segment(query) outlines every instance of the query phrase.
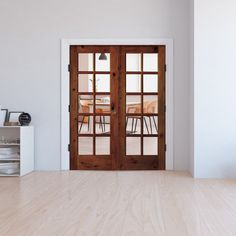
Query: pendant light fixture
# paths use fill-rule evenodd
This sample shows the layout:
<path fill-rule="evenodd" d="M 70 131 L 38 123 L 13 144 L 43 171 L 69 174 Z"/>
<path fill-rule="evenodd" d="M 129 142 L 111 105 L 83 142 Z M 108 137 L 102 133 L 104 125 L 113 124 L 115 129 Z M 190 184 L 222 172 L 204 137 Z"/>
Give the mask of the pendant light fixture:
<path fill-rule="evenodd" d="M 107 57 L 105 53 L 101 53 L 99 57 L 99 60 L 107 60 Z"/>

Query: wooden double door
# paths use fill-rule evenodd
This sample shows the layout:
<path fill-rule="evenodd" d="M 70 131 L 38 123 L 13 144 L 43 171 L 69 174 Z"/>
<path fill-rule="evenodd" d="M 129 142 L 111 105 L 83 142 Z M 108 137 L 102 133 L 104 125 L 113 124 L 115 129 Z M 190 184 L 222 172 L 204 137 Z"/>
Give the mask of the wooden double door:
<path fill-rule="evenodd" d="M 76 45 L 70 47 L 70 63 L 69 67 L 70 77 L 70 169 L 75 170 L 79 169 L 84 170 L 165 170 L 165 69 L 165 46 L 161 45 L 143 46 L 90 46 Z"/>

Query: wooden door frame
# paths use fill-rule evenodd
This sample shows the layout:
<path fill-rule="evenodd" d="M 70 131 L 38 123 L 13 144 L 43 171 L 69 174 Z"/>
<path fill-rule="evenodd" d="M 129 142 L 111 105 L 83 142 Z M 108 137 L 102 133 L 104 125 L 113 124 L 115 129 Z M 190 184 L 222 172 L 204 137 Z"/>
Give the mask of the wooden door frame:
<path fill-rule="evenodd" d="M 61 170 L 70 170 L 70 156 L 68 150 L 68 145 L 70 141 L 70 115 L 68 109 L 70 98 L 69 94 L 70 90 L 69 81 L 70 83 L 69 76 L 68 68 L 70 53 L 70 46 L 73 45 L 162 45 L 166 46 L 166 64 L 167 68 L 166 77 L 166 143 L 167 147 L 166 156 L 166 170 L 174 170 L 173 161 L 174 163 L 173 156 L 173 112 L 174 110 L 173 93 L 173 39 L 140 39 L 142 40 L 134 39 L 109 39 L 105 40 L 99 39 L 62 39 L 61 42 L 61 164 Z"/>

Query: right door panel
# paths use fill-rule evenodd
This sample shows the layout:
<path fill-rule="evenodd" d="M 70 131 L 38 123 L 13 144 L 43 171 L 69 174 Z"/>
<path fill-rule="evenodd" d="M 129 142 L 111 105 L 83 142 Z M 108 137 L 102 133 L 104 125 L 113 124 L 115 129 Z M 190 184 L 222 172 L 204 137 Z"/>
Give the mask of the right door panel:
<path fill-rule="evenodd" d="M 120 143 L 120 169 L 129 170 L 149 170 L 154 169 L 165 170 L 165 46 L 121 46 L 120 84 L 120 114 L 119 114 L 121 138 Z"/>

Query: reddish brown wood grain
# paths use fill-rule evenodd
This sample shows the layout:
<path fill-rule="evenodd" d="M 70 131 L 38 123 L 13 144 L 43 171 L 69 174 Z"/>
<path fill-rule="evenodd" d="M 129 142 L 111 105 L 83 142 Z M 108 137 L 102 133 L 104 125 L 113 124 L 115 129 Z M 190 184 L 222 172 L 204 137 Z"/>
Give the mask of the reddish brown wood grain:
<path fill-rule="evenodd" d="M 71 109 L 70 116 L 70 143 L 71 147 L 70 158 L 70 169 L 93 170 L 165 170 L 165 46 L 149 45 L 151 46 L 111 46 L 107 45 L 103 46 L 92 46 L 75 45 L 70 47 L 70 105 Z M 85 115 L 100 116 L 96 112 L 96 104 L 91 113 L 79 113 L 78 108 L 78 96 L 83 95 L 91 95 L 95 101 L 96 95 L 110 95 L 111 103 L 111 112 L 104 115 L 110 116 L 110 133 L 98 134 L 94 133 L 90 134 L 78 134 L 78 115 Z M 143 134 L 143 122 L 141 122 L 141 134 L 126 134 L 126 115 L 141 117 L 142 121 L 144 116 L 158 116 L 158 134 Z M 111 70 L 108 72 L 95 71 L 95 53 L 110 53 Z M 143 53 L 158 53 L 158 72 L 143 72 Z M 126 93 L 126 74 L 141 74 L 141 93 Z M 141 72 L 126 72 L 126 53 L 139 53 L 141 56 Z M 126 137 L 141 137 L 141 155 L 137 156 L 130 155 L 126 156 Z M 141 98 L 141 113 L 126 114 L 126 95 L 139 95 Z M 158 89 L 157 93 L 151 92 L 146 94 L 143 90 L 143 74 L 151 74 L 158 75 Z M 78 136 L 85 137 L 93 137 L 93 155 L 78 155 Z M 93 92 L 78 92 L 78 74 L 93 74 Z M 102 92 L 96 93 L 95 89 L 96 85 L 95 74 L 110 74 L 110 86 L 111 92 Z M 143 113 L 143 97 L 146 95 L 158 95 L 158 113 Z M 78 53 L 93 53 L 93 71 L 79 71 L 78 64 Z M 143 143 L 144 137 L 154 137 L 158 138 L 158 155 L 143 155 Z M 110 137 L 110 155 L 96 155 L 96 137 Z M 95 130 L 95 119 L 93 119 L 93 130 Z"/>

